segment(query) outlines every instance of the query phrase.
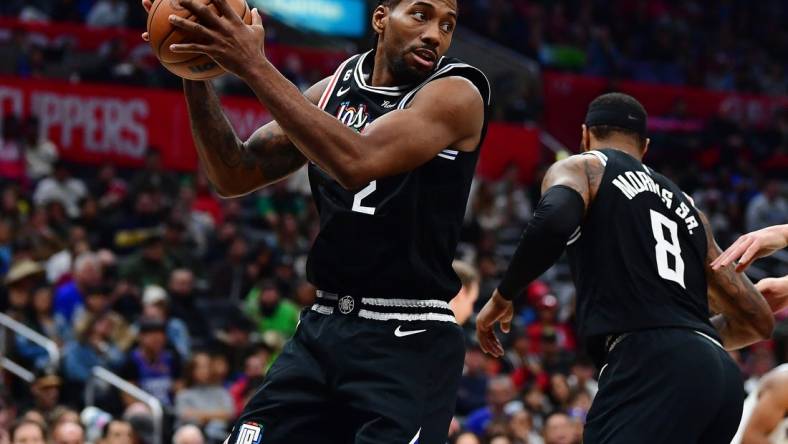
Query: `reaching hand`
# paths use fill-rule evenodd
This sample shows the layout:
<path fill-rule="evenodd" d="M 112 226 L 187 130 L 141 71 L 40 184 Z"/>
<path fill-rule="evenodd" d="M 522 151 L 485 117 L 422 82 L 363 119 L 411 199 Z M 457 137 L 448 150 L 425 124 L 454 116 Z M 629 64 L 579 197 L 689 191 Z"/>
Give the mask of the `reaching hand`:
<path fill-rule="evenodd" d="M 710 264 L 715 271 L 738 260 L 736 267 L 736 272 L 742 272 L 755 260 L 769 255 L 788 246 L 788 225 L 779 225 L 765 228 L 742 236 L 724 252 Z"/>
<path fill-rule="evenodd" d="M 226 0 L 212 0 L 222 16 L 213 13 L 209 7 L 194 0 L 180 0 L 180 5 L 187 9 L 196 16 L 198 21 L 193 21 L 174 15 L 170 15 L 169 20 L 171 24 L 189 36 L 192 43 L 173 44 L 169 47 L 171 51 L 177 53 L 199 53 L 206 54 L 225 69 L 244 79 L 254 63 L 265 59 L 264 46 L 265 31 L 262 24 L 262 19 L 256 8 L 252 10 L 252 25 L 246 25 L 239 16 L 230 6 Z"/>
<path fill-rule="evenodd" d="M 503 357 L 504 351 L 502 346 L 494 331 L 494 325 L 500 321 L 501 329 L 506 334 L 510 331 L 513 314 L 513 305 L 511 301 L 506 300 L 496 289 L 492 296 L 482 309 L 476 319 L 477 338 L 483 351 L 496 357 Z"/>
<path fill-rule="evenodd" d="M 772 310 L 773 314 L 788 308 L 788 276 L 780 278 L 767 278 L 763 279 L 756 284 L 756 287 L 764 297 Z"/>
<path fill-rule="evenodd" d="M 152 6 L 152 1 L 150 0 L 141 0 L 142 6 L 145 9 L 146 13 L 149 13 Z M 142 38 L 145 42 L 149 41 L 149 34 L 147 31 L 142 33 Z"/>

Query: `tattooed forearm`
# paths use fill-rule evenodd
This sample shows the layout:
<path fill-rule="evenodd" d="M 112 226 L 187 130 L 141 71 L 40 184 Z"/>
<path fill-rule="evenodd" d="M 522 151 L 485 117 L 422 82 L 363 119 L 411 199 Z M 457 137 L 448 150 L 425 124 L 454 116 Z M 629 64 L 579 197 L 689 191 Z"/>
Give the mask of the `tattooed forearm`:
<path fill-rule="evenodd" d="M 736 273 L 733 264 L 714 271 L 710 265 L 722 252 L 714 239 L 712 231 L 707 219 L 703 213 L 698 212 L 705 230 L 707 239 L 707 260 L 706 272 L 708 284 L 708 292 L 709 306 L 712 311 L 718 314 L 711 318 L 711 322 L 718 331 L 726 348 L 730 350 L 741 348 L 756 342 L 770 337 L 774 326 L 774 319 L 767 302 L 745 274 Z"/>
<path fill-rule="evenodd" d="M 207 175 L 220 194 L 227 196 L 242 195 L 286 177 L 305 164 L 306 160 L 292 144 L 274 121 L 260 129 L 245 143 L 238 138 L 229 121 L 223 112 L 218 98 L 209 83 L 184 81 L 184 91 L 186 96 L 192 131 L 198 155 Z"/>

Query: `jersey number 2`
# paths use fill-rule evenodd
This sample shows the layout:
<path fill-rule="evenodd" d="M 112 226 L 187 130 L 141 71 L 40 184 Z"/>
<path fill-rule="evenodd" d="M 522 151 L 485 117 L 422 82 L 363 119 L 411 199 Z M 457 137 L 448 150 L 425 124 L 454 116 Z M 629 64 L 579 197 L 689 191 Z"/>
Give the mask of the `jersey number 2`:
<path fill-rule="evenodd" d="M 670 281 L 678 283 L 681 287 L 686 289 L 684 281 L 684 271 L 685 265 L 681 255 L 681 248 L 678 240 L 677 223 L 660 213 L 651 209 L 651 221 L 652 231 L 656 241 L 656 261 L 659 275 L 663 278 Z M 675 263 L 674 268 L 671 268 L 668 259 L 668 255 L 673 256 Z M 666 227 L 670 235 L 670 239 L 665 239 L 665 229 Z"/>
<path fill-rule="evenodd" d="M 373 180 L 369 185 L 357 193 L 355 195 L 353 204 L 352 211 L 370 215 L 374 215 L 376 208 L 374 207 L 368 207 L 361 204 L 362 200 L 369 196 L 376 191 L 376 181 Z"/>

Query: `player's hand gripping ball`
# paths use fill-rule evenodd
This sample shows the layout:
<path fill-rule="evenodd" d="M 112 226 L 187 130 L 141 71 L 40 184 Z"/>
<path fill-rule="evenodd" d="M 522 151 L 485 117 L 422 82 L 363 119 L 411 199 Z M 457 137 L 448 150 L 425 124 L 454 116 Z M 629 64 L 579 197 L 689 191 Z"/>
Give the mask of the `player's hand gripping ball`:
<path fill-rule="evenodd" d="M 150 8 L 147 23 L 147 37 L 155 54 L 164 67 L 176 75 L 189 80 L 210 80 L 223 74 L 227 71 L 208 55 L 201 53 L 172 52 L 169 45 L 187 43 L 204 43 L 194 40 L 193 36 L 173 25 L 170 21 L 170 15 L 176 15 L 197 24 L 198 19 L 190 10 L 182 6 L 178 0 L 155 0 Z M 249 26 L 252 22 L 252 14 L 245 0 L 225 0 L 227 4 L 243 23 Z M 221 9 L 217 7 L 213 0 L 194 0 L 192 2 L 207 6 L 206 11 L 218 18 L 222 16 Z M 145 7 L 147 2 L 142 2 Z"/>

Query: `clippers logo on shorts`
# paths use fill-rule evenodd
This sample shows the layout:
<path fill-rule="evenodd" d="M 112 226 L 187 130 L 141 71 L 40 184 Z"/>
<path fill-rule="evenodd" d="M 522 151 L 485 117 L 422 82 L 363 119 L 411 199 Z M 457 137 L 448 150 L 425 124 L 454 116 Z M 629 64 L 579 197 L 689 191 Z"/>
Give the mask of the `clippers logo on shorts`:
<path fill-rule="evenodd" d="M 339 300 L 339 309 L 342 314 L 348 314 L 352 312 L 354 308 L 354 299 L 350 296 L 345 296 Z"/>
<path fill-rule="evenodd" d="M 254 423 L 245 423 L 242 424 L 237 438 L 235 444 L 260 444 L 262 437 L 262 433 L 263 429 L 262 425 Z"/>

